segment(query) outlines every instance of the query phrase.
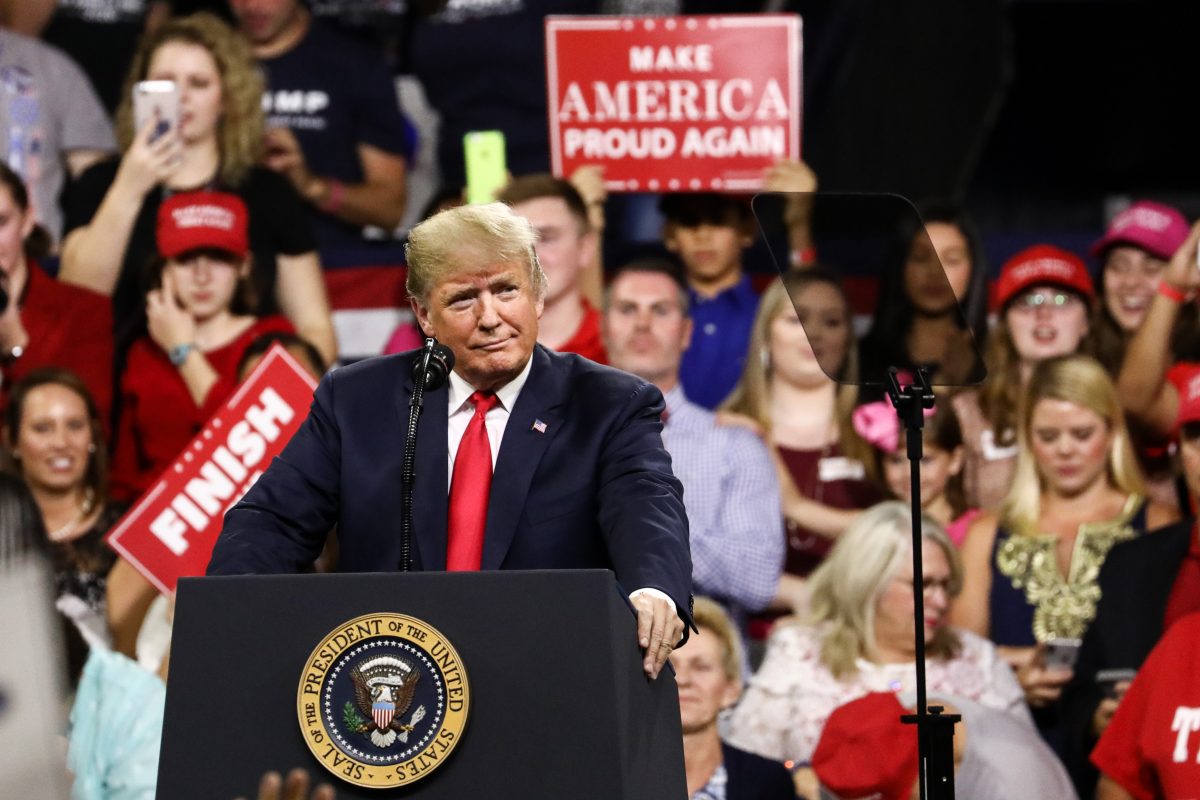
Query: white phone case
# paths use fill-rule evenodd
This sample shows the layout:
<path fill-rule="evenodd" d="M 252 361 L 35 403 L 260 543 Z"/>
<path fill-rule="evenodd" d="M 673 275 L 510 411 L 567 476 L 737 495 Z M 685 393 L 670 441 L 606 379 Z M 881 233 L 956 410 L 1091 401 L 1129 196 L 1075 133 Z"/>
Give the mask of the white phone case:
<path fill-rule="evenodd" d="M 155 120 L 155 129 L 151 137 L 151 141 L 158 138 L 177 126 L 179 118 L 179 95 L 177 85 L 172 81 L 156 80 L 138 82 L 133 89 L 134 114 L 136 130 L 140 131 L 151 120 Z"/>

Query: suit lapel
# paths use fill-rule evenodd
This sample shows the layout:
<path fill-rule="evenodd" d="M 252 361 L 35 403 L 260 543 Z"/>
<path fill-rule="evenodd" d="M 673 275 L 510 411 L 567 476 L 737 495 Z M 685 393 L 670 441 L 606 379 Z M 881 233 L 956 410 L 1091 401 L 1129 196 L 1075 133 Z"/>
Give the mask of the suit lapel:
<path fill-rule="evenodd" d="M 448 504 L 447 447 L 448 389 L 444 386 L 433 392 L 426 392 L 418 424 L 418 434 L 414 473 L 413 508 L 413 558 L 414 570 L 445 570 Z M 414 386 L 411 375 L 405 375 L 405 390 L 397 400 L 401 432 L 407 431 L 410 403 Z"/>
<path fill-rule="evenodd" d="M 533 364 L 528 378 L 517 399 L 506 426 L 491 484 L 488 516 L 482 561 L 482 569 L 499 569 L 512 543 L 525 506 L 533 476 L 548 445 L 561 428 L 560 408 L 566 392 L 565 367 L 538 345 L 532 354 Z"/>

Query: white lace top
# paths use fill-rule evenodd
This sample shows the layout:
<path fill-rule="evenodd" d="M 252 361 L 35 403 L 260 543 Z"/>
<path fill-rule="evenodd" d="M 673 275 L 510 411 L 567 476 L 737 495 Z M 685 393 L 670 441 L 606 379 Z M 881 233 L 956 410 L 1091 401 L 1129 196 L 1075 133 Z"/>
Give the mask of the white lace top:
<path fill-rule="evenodd" d="M 836 707 L 875 691 L 915 691 L 915 664 L 875 664 L 859 658 L 857 672 L 843 680 L 836 679 L 820 660 L 820 639 L 816 630 L 808 626 L 786 625 L 777 629 L 770 638 L 764 663 L 750 681 L 748 689 L 730 719 L 727 740 L 732 745 L 777 761 L 791 761 L 796 766 L 809 764 L 826 720 Z M 960 629 L 961 649 L 956 659 L 926 661 L 927 692 L 965 697 L 988 707 L 1008 711 L 1032 726 L 1032 721 L 1022 691 L 1013 674 L 989 641 Z"/>

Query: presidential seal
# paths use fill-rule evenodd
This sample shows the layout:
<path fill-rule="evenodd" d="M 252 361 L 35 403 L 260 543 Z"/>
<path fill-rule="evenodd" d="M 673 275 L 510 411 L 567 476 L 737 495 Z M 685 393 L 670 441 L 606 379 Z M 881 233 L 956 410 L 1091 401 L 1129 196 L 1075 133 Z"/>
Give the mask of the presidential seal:
<path fill-rule="evenodd" d="M 446 760 L 462 737 L 470 706 L 467 676 L 457 651 L 440 632 L 420 620 L 400 614 L 378 613 L 355 618 L 336 628 L 314 649 L 305 666 L 298 690 L 297 711 L 302 734 L 310 750 L 332 774 L 361 787 L 388 788 L 410 784 L 424 778 Z"/>

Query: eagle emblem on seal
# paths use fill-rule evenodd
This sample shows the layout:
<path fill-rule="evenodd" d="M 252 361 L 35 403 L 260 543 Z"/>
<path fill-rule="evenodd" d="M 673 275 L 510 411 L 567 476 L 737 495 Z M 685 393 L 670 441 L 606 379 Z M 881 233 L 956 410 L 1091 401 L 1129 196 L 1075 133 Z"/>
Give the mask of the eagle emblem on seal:
<path fill-rule="evenodd" d="M 405 724 L 401 720 L 410 707 L 420 675 L 409 662 L 396 656 L 382 655 L 363 661 L 351 670 L 350 675 L 354 690 L 355 704 L 365 718 L 354 732 L 369 736 L 372 743 L 379 747 L 390 747 L 397 739 L 406 743 L 409 734 L 425 715 L 425 706 L 419 706 Z"/>

